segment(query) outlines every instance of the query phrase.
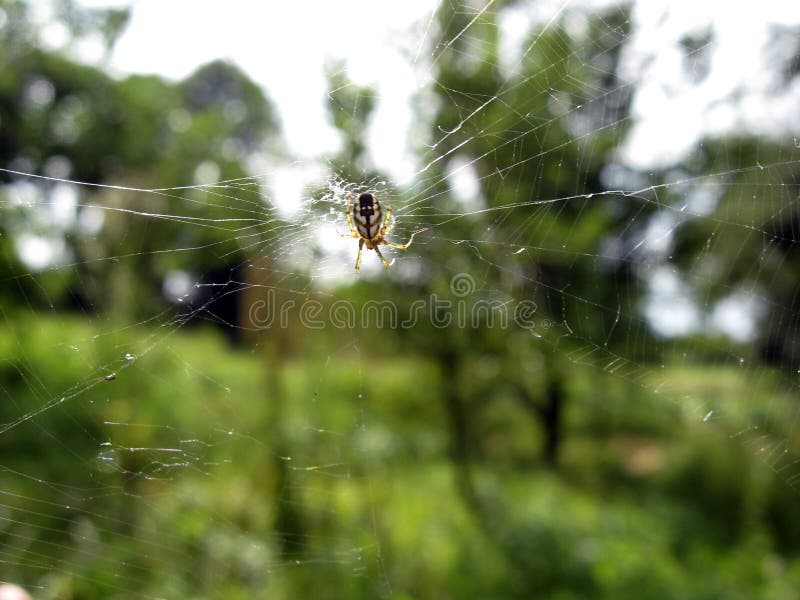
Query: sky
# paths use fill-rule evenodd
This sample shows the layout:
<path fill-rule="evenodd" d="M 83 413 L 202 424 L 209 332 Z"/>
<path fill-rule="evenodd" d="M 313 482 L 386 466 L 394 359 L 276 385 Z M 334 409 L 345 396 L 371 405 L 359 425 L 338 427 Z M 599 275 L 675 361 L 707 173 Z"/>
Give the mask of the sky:
<path fill-rule="evenodd" d="M 85 6 L 133 6 L 132 19 L 112 55 L 111 66 L 116 73 L 154 73 L 179 80 L 204 63 L 219 58 L 231 59 L 262 85 L 279 110 L 288 151 L 305 161 L 331 154 L 340 142 L 327 118 L 325 65 L 344 59 L 348 77 L 357 84 L 370 85 L 377 91 L 378 103 L 370 129 L 370 147 L 374 164 L 401 184 L 412 179 L 418 168 L 409 149 L 409 136 L 414 134 L 412 97 L 432 84 L 429 46 L 435 23 L 432 18 L 440 0 L 301 2 L 262 2 L 250 0 L 194 0 L 190 3 L 174 0 L 79 0 Z M 732 3 L 721 0 L 638 0 L 633 4 L 633 28 L 620 69 L 622 76 L 639 84 L 632 108 L 636 121 L 619 159 L 632 168 L 645 170 L 677 162 L 688 153 L 702 136 L 744 127 L 772 133 L 800 130 L 800 86 L 775 94 L 775 70 L 770 68 L 780 50 L 771 45 L 777 31 L 800 25 L 800 3 L 796 0 L 764 0 Z M 504 63 L 514 63 L 525 46 L 523 42 L 531 27 L 543 27 L 557 14 L 572 28 L 581 28 L 581 8 L 616 4 L 613 0 L 540 0 L 516 5 L 500 14 Z M 699 36 L 710 33 L 714 40 L 705 54 L 710 75 L 698 81 L 685 67 L 685 52 L 679 43 L 687 34 Z M 797 30 L 785 35 L 787 52 L 798 38 Z M 296 177 L 314 176 L 316 169 L 297 169 Z M 89 41 L 85 51 L 93 52 Z"/>
<path fill-rule="evenodd" d="M 355 83 L 377 87 L 379 102 L 370 132 L 372 153 L 376 164 L 389 170 L 396 179 L 409 179 L 414 170 L 414 162 L 408 150 L 405 133 L 412 129 L 411 95 L 429 83 L 423 59 L 414 64 L 412 55 L 420 49 L 409 44 L 424 41 L 425 26 L 437 5 L 427 0 L 404 0 L 400 2 L 372 2 L 361 0 L 339 0 L 335 2 L 258 2 L 250 0 L 227 0 L 222 5 L 217 1 L 138 0 L 132 3 L 133 13 L 129 26 L 115 49 L 111 64 L 118 73 L 155 73 L 174 79 L 182 79 L 203 63 L 221 58 L 232 60 L 262 86 L 278 107 L 288 151 L 303 160 L 331 154 L 339 147 L 338 135 L 327 119 L 327 83 L 324 76 L 325 66 L 339 60 L 346 61 L 347 76 Z M 81 4 L 90 6 L 124 5 L 128 3 L 82 0 Z"/>

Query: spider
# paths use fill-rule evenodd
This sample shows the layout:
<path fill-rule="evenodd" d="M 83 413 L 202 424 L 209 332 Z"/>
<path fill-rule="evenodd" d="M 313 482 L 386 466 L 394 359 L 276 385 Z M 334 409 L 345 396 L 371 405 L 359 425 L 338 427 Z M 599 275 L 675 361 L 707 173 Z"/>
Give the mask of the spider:
<path fill-rule="evenodd" d="M 395 221 L 390 222 L 392 210 L 391 204 L 389 204 L 385 217 L 382 217 L 382 207 L 372 193 L 361 193 L 354 205 L 352 201 L 352 194 L 348 194 L 346 209 L 347 222 L 350 228 L 350 235 L 339 234 L 343 237 L 359 238 L 359 248 L 355 268 L 357 274 L 360 270 L 363 248 L 366 244 L 367 249 L 374 249 L 378 255 L 384 267 L 388 270 L 391 266 L 385 259 L 379 249 L 378 245 L 385 245 L 402 250 L 407 249 L 413 241 L 415 232 L 406 244 L 399 244 L 388 241 L 384 238 L 395 226 Z"/>

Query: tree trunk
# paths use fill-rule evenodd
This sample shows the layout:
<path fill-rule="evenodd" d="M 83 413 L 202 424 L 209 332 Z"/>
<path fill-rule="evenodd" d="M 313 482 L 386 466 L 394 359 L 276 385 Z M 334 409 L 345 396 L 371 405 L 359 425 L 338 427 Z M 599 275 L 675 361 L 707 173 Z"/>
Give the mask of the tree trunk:
<path fill-rule="evenodd" d="M 562 439 L 563 406 L 565 397 L 564 382 L 559 369 L 551 360 L 547 360 L 545 367 L 545 386 L 543 398 L 539 399 L 533 397 L 524 384 L 518 382 L 514 385 L 522 402 L 541 423 L 545 436 L 543 452 L 543 459 L 550 468 L 557 466 Z"/>
<path fill-rule="evenodd" d="M 451 458 L 454 464 L 456 485 L 469 509 L 482 521 L 481 505 L 473 483 L 471 467 L 472 452 L 470 447 L 469 416 L 458 388 L 458 358 L 456 353 L 446 351 L 439 355 L 445 383 L 444 399 L 446 411 L 448 415 L 451 434 Z"/>
<path fill-rule="evenodd" d="M 562 434 L 562 420 L 564 393 L 563 381 L 557 369 L 550 363 L 547 372 L 547 380 L 545 392 L 545 403 L 539 412 L 545 432 L 544 459 L 548 466 L 553 467 L 557 466 Z"/>

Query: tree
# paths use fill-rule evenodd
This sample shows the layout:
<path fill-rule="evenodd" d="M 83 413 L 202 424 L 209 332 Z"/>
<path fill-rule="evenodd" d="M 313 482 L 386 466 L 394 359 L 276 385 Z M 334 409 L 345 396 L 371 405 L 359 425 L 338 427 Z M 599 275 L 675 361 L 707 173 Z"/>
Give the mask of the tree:
<path fill-rule="evenodd" d="M 797 201 L 797 188 L 800 178 L 797 160 L 798 152 L 793 139 L 770 139 L 754 135 L 704 140 L 687 164 L 697 190 L 707 190 L 713 201 L 711 213 L 700 218 L 690 214 L 675 233 L 674 264 L 687 279 L 694 293 L 711 312 L 720 302 L 731 301 L 745 307 L 749 306 L 756 323 L 755 334 L 756 359 L 795 370 L 800 361 L 800 207 Z M 678 198 L 671 205 L 678 206 Z"/>
<path fill-rule="evenodd" d="M 445 365 L 471 354 L 494 354 L 503 367 L 495 379 L 477 390 L 482 402 L 453 417 L 453 423 L 474 421 L 486 397 L 512 392 L 542 425 L 545 439 L 543 450 L 547 464 L 557 463 L 565 388 L 564 355 L 576 346 L 596 345 L 599 349 L 614 341 L 612 323 L 622 314 L 624 319 L 637 320 L 631 275 L 625 262 L 603 261 L 600 244 L 638 206 L 621 198 L 602 196 L 601 174 L 625 132 L 630 89 L 613 75 L 628 23 L 624 10 L 590 16 L 586 35 L 572 35 L 557 21 L 531 33 L 512 75 L 501 70 L 497 26 L 488 15 L 470 25 L 469 36 L 458 36 L 474 15 L 467 9 L 452 11 L 450 6 L 440 14 L 441 33 L 436 55 L 438 107 L 432 131 L 438 155 L 460 157 L 477 172 L 485 205 L 490 210 L 484 218 L 468 215 L 436 229 L 436 240 L 429 245 L 434 281 L 458 260 L 447 240 L 473 240 L 477 252 L 471 264 L 458 264 L 459 271 L 480 272 L 485 290 L 499 290 L 510 298 L 535 302 L 539 321 L 558 324 L 548 332 L 540 326 L 538 339 L 530 334 L 499 336 L 484 327 L 457 351 L 456 335 L 449 335 L 442 344 Z M 531 364 L 542 365 L 536 381 L 525 375 Z M 443 169 L 439 172 L 441 198 L 448 198 Z M 461 211 L 457 202 L 448 199 L 444 213 Z"/>
<path fill-rule="evenodd" d="M 279 132 L 279 124 L 269 101 L 259 87 L 236 67 L 221 60 L 202 67 L 177 85 L 155 76 L 130 76 L 117 81 L 94 67 L 76 63 L 59 52 L 42 49 L 37 42 L 37 28 L 28 19 L 26 4 L 8 1 L 2 5 L 10 24 L 0 30 L 0 46 L 4 48 L 0 86 L 0 167 L 11 170 L 87 183 L 72 190 L 78 196 L 74 222 L 51 223 L 39 234 L 64 245 L 63 261 L 74 266 L 18 279 L 28 299 L 145 318 L 162 311 L 167 301 L 160 294 L 165 273 L 180 269 L 201 278 L 204 273 L 241 263 L 246 253 L 239 243 L 239 231 L 247 232 L 244 247 L 257 246 L 263 236 L 268 208 L 256 189 L 246 204 L 237 202 L 227 195 L 201 188 L 170 191 L 173 187 L 246 177 L 246 159 L 257 149 L 264 149 Z M 20 263 L 13 248 L 16 235 L 38 219 L 62 184 L 50 179 L 37 181 L 37 196 L 28 208 L 4 201 L 4 249 L 6 277 L 14 277 L 30 269 Z M 112 45 L 125 23 L 124 12 L 106 11 L 103 17 L 62 4 L 76 37 L 99 28 Z M 6 184 L 30 184 L 30 180 L 7 171 L 1 176 Z M 101 220 L 95 231 L 79 227 L 92 212 L 94 221 Z M 125 268 L 107 258 L 112 256 L 124 257 Z M 194 252 L 162 252 L 192 247 Z M 88 187 L 109 184 L 116 187 Z M 158 188 L 159 192 L 140 191 Z"/>

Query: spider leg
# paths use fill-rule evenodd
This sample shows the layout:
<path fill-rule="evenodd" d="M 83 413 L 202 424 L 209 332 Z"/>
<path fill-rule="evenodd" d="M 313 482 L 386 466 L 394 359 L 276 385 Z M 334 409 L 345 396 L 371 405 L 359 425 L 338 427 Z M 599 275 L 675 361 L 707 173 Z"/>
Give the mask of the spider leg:
<path fill-rule="evenodd" d="M 384 239 L 382 243 L 391 247 L 402 250 L 406 250 L 413 242 L 415 235 L 420 231 L 416 231 L 412 233 L 412 234 L 409 240 L 406 244 L 399 244 L 385 240 Z"/>
<path fill-rule="evenodd" d="M 364 240 L 363 238 L 359 240 L 359 248 L 356 262 L 355 267 L 355 272 L 359 274 L 362 257 L 362 253 L 364 244 Z"/>
<path fill-rule="evenodd" d="M 384 237 L 387 232 L 391 231 L 394 227 L 394 223 L 390 223 L 391 216 L 392 212 L 392 207 L 390 202 L 387 207 L 387 211 L 380 230 L 379 237 Z"/>
<path fill-rule="evenodd" d="M 352 194 L 348 193 L 346 205 L 346 219 L 351 232 L 353 238 L 356 238 L 360 237 L 353 223 L 351 215 Z"/>
<path fill-rule="evenodd" d="M 385 259 L 379 249 L 377 245 L 374 248 L 380 259 L 383 265 L 387 270 L 390 269 L 390 265 Z"/>
<path fill-rule="evenodd" d="M 358 233 L 352 221 L 351 213 L 350 208 L 351 207 L 352 195 L 348 194 L 347 198 L 346 211 L 346 219 L 350 230 L 350 234 L 343 234 L 337 230 L 338 235 L 343 238 L 356 239 L 361 237 Z"/>

